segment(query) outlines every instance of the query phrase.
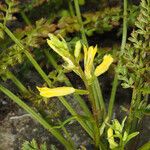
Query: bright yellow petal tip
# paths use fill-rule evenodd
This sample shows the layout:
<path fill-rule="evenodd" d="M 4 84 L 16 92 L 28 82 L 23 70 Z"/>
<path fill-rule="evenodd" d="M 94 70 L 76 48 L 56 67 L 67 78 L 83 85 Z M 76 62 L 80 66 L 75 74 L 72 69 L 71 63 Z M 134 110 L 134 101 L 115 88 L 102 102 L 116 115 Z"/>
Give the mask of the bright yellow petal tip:
<path fill-rule="evenodd" d="M 109 67 L 113 61 L 113 59 L 111 55 L 109 54 L 107 55 L 105 55 L 102 62 L 99 66 L 96 67 L 95 72 L 94 71 L 95 76 L 98 76 L 106 72 L 109 68 Z"/>
<path fill-rule="evenodd" d="M 89 79 L 92 77 L 91 73 L 93 65 L 94 58 L 96 54 L 97 50 L 97 46 L 93 47 L 94 46 L 90 46 L 88 49 L 88 51 L 86 47 L 84 47 L 84 56 L 85 54 L 84 58 L 85 57 L 84 61 L 85 59 L 84 64 L 84 68 L 85 66 L 84 70 L 86 78 Z"/>
<path fill-rule="evenodd" d="M 38 87 L 37 88 L 39 91 L 41 96 L 49 98 L 51 97 L 55 97 L 64 96 L 75 92 L 75 89 L 72 87 L 60 87 L 54 88 L 40 87 L 42 88 Z"/>

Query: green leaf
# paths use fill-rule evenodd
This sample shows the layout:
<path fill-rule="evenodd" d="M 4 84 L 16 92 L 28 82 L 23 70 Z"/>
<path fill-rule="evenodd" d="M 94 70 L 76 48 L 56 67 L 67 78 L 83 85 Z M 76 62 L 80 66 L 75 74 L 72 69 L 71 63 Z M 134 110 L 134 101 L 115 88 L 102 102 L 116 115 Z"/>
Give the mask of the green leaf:
<path fill-rule="evenodd" d="M 71 117 L 67 119 L 59 125 L 57 126 L 52 127 L 55 129 L 59 129 L 62 128 L 67 124 L 72 122 L 72 119 L 74 121 L 77 117 L 78 116 L 75 116 Z"/>
<path fill-rule="evenodd" d="M 121 84 L 123 88 L 130 88 L 130 85 L 126 83 L 123 83 Z"/>
<path fill-rule="evenodd" d="M 118 133 L 121 134 L 122 130 L 122 126 L 121 125 L 117 119 L 114 119 L 113 124 L 115 132 L 116 133 L 120 132 Z"/>
<path fill-rule="evenodd" d="M 40 148 L 42 149 L 40 150 L 47 150 L 47 147 L 45 142 L 44 144 L 42 144 Z"/>
<path fill-rule="evenodd" d="M 150 87 L 145 87 L 140 90 L 141 91 L 145 94 L 150 94 Z"/>
<path fill-rule="evenodd" d="M 75 93 L 81 95 L 89 94 L 90 93 L 86 90 L 83 90 L 75 89 Z"/>
<path fill-rule="evenodd" d="M 125 117 L 122 122 L 121 125 L 123 129 L 124 127 L 125 122 L 127 118 L 128 117 Z"/>
<path fill-rule="evenodd" d="M 130 134 L 129 134 L 126 141 L 124 142 L 126 143 L 139 134 L 139 132 L 135 132 Z"/>
<path fill-rule="evenodd" d="M 125 141 L 126 141 L 127 137 L 128 139 L 128 134 L 125 130 L 122 140 Z"/>
<path fill-rule="evenodd" d="M 34 138 L 31 142 L 27 141 L 25 141 L 22 145 L 22 146 L 21 150 L 39 150 L 39 147 L 35 139 Z M 47 150 L 47 148 L 46 143 L 40 145 L 40 150 Z"/>

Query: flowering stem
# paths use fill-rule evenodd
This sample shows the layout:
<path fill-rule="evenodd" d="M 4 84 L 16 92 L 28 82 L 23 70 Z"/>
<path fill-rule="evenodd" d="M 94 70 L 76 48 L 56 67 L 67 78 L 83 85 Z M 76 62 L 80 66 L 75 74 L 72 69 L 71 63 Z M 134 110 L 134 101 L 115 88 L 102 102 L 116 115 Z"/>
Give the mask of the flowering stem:
<path fill-rule="evenodd" d="M 97 110 L 98 108 L 99 110 L 101 105 L 101 109 L 104 111 L 104 115 L 106 111 L 104 102 L 100 86 L 99 87 L 99 82 L 97 78 L 96 77 L 94 84 L 94 89 L 95 87 L 94 93 L 95 99 L 97 106 Z M 81 30 L 80 30 L 82 37 L 82 39 L 85 45 L 88 46 L 88 42 L 86 37 L 85 30 L 84 28 L 82 19 L 79 5 L 78 0 L 74 0 L 75 7 L 76 13 L 78 20 L 78 21 L 81 26 Z"/>
<path fill-rule="evenodd" d="M 115 75 L 112 88 L 111 95 L 108 108 L 108 114 L 109 120 L 111 119 L 114 105 L 115 98 L 118 85 L 118 74 L 116 71 Z M 123 20 L 123 28 L 122 39 L 121 48 L 121 52 L 119 56 L 122 56 L 120 55 L 124 52 L 127 36 L 127 0 L 124 0 L 124 5 Z M 118 61 L 117 67 L 118 69 L 118 65 L 120 64 L 120 61 Z"/>
<path fill-rule="evenodd" d="M 91 126 L 93 126 L 91 122 L 93 122 L 91 120 L 93 116 L 92 115 L 87 105 L 83 99 L 77 94 L 73 94 L 73 95 L 76 101 L 77 100 L 78 101 L 85 114 L 85 115 L 90 119 L 86 121 L 87 124 L 90 129 L 94 128 Z M 57 71 L 58 69 L 59 71 L 57 63 L 53 57 L 52 56 L 47 49 L 44 49 L 44 52 L 47 57 L 49 61 Z M 72 87 L 72 84 L 71 83 L 65 74 L 62 75 L 64 76 L 66 85 Z"/>
<path fill-rule="evenodd" d="M 21 107 L 25 110 L 37 121 L 46 129 L 50 132 L 52 133 L 52 135 L 56 137 L 64 146 L 68 150 L 72 149 L 72 147 L 70 143 L 63 137 L 59 131 L 55 129 L 48 123 L 36 112 L 30 107 L 26 104 L 18 97 L 15 95 L 10 91 L 1 85 L 0 86 L 0 90 L 10 98 Z"/>

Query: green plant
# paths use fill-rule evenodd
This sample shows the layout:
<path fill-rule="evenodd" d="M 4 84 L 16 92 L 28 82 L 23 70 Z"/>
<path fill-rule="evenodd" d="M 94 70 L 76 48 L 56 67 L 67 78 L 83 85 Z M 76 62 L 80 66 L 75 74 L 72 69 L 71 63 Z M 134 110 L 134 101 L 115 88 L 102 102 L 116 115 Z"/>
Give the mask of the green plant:
<path fill-rule="evenodd" d="M 31 142 L 25 141 L 22 145 L 22 146 L 21 150 L 47 150 L 46 143 L 42 144 L 39 146 L 37 142 L 33 139 Z"/>
<path fill-rule="evenodd" d="M 14 12 L 19 12 L 17 3 L 10 1 L 6 1 L 8 8 L 3 4 L 0 5 L 4 15 L 2 15 L 2 23 L 0 23 L 0 37 L 5 40 L 4 32 L 12 39 L 1 45 L 4 50 L 0 55 L 2 59 L 0 61 L 0 73 L 2 80 L 11 79 L 17 86 L 23 97 L 39 103 L 43 100 L 47 105 L 47 103 L 51 97 L 58 97 L 59 100 L 70 113 L 70 117 L 63 121 L 59 121 L 56 125 L 51 124 L 33 107 L 28 105 L 22 100 L 1 84 L 0 85 L 0 90 L 25 110 L 45 128 L 57 138 L 66 149 L 78 149 L 73 142 L 65 126 L 66 124 L 75 119 L 82 127 L 91 139 L 92 143 L 96 149 L 104 150 L 109 149 L 119 149 L 123 150 L 132 144 L 132 138 L 138 135 L 138 126 L 143 117 L 149 113 L 148 97 L 149 91 L 149 66 L 148 57 L 149 59 L 149 21 L 150 15 L 149 6 L 150 4 L 148 0 L 142 0 L 140 13 L 137 22 L 135 22 L 136 29 L 132 32 L 130 39 L 130 44 L 126 44 L 127 34 L 127 25 L 130 21 L 127 17 L 128 12 L 127 5 L 127 0 L 124 0 L 123 23 L 122 42 L 120 50 L 118 54 L 112 55 L 105 52 L 105 56 L 98 61 L 100 65 L 95 64 L 95 58 L 98 48 L 97 46 L 88 46 L 89 44 L 86 35 L 92 36 L 95 32 L 100 33 L 108 31 L 119 25 L 120 14 L 116 15 L 116 11 L 120 13 L 120 7 L 111 8 L 107 8 L 103 11 L 91 14 L 81 14 L 79 5 L 83 5 L 85 1 L 74 0 L 74 6 L 72 2 L 68 1 L 69 10 L 71 16 L 62 16 L 57 23 L 52 23 L 51 20 L 43 19 L 38 20 L 35 25 L 31 25 L 29 18 L 23 13 L 27 10 L 21 11 L 24 21 L 29 25 L 22 29 L 18 29 L 18 31 L 11 32 L 8 27 L 10 19 Z M 26 88 L 15 76 L 9 69 L 20 63 L 26 63 L 25 58 L 29 60 L 36 70 L 42 77 L 47 87 L 36 87 L 40 92 L 41 97 L 36 93 L 35 95 L 31 90 Z M 122 84 L 123 88 L 131 88 L 133 92 L 130 107 L 130 109 L 124 108 L 127 113 L 127 117 L 121 122 L 121 125 L 117 119 L 112 119 L 112 125 L 110 124 L 114 110 L 115 98 L 119 80 L 123 81 Z M 115 68 L 115 76 L 112 86 L 112 90 L 108 107 L 107 106 L 103 97 L 101 88 L 97 77 L 106 72 L 114 60 L 118 62 Z M 38 63 L 39 57 L 37 58 L 31 50 L 31 48 L 36 48 L 36 50 L 43 49 L 43 54 L 47 57 L 49 62 L 56 70 L 46 74 Z M 82 90 L 74 87 L 65 73 L 72 71 L 82 79 L 84 86 Z M 59 66 L 47 46 L 43 46 L 48 35 L 49 32 L 49 38 L 47 42 L 53 51 L 59 55 L 65 63 Z M 67 98 L 68 93 L 73 95 L 73 99 L 77 101 L 82 111 L 82 114 L 78 114 L 76 109 L 70 104 Z M 80 31 L 81 35 L 81 40 L 79 34 L 76 38 L 73 46 L 63 38 L 69 33 L 75 33 Z M 38 145 L 34 139 L 31 143 L 27 142 L 22 146 L 25 149 L 33 148 L 38 149 Z M 64 83 L 64 87 L 55 87 L 58 82 Z M 41 4 L 45 1 L 40 0 L 39 3 L 36 1 L 31 1 L 34 3 Z M 88 96 L 88 104 L 84 99 L 84 95 Z M 40 148 L 46 149 L 45 143 Z M 135 14 L 130 18 L 132 19 L 136 16 Z M 84 68 L 83 70 L 82 63 L 84 61 Z M 62 131 L 66 136 L 65 138 L 62 134 Z M 15 11 L 11 10 L 16 7 Z M 129 145 L 126 144 L 129 140 Z M 148 145 L 146 144 L 142 149 Z"/>
<path fill-rule="evenodd" d="M 108 125 L 110 126 L 107 132 L 107 137 L 109 142 L 110 148 L 111 149 L 117 149 L 124 150 L 127 143 L 133 138 L 139 134 L 139 132 L 134 132 L 130 134 L 127 133 L 127 131 L 124 131 L 125 125 L 126 117 L 125 117 L 122 122 L 121 125 L 117 119 L 115 119 L 114 118 L 113 123 L 112 125 Z M 119 142 L 114 142 L 116 141 L 114 140 L 118 138 L 120 140 L 116 140 Z"/>
<path fill-rule="evenodd" d="M 139 16 L 136 22 L 135 23 L 136 29 L 131 33 L 131 37 L 129 37 L 129 39 L 130 43 L 126 44 L 125 50 L 122 55 L 122 59 L 121 64 L 118 69 L 119 74 L 120 72 L 119 79 L 123 81 L 121 85 L 125 88 L 131 88 L 133 92 L 132 95 L 131 106 L 130 106 L 128 122 L 128 130 L 130 130 L 130 128 L 133 132 L 137 127 L 140 122 L 136 119 L 144 117 L 142 116 L 143 112 L 139 117 L 139 110 L 145 108 L 145 110 L 147 109 L 148 101 L 148 96 L 149 92 L 146 92 L 146 89 L 149 89 L 149 79 L 147 78 L 149 75 L 149 46 L 149 28 L 150 28 L 149 24 L 150 20 L 149 21 L 150 16 L 150 12 L 149 8 L 150 4 L 149 1 L 142 0 L 141 4 L 141 8 Z M 145 93 L 144 91 L 145 88 Z"/>

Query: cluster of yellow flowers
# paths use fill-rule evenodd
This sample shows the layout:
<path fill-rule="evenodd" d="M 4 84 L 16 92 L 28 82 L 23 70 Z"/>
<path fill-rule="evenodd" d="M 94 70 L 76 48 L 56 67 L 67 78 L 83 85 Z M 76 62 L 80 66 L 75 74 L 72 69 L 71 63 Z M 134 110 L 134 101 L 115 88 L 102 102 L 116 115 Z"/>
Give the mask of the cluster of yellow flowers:
<path fill-rule="evenodd" d="M 84 45 L 84 70 L 86 78 L 88 79 L 92 78 L 92 73 L 93 63 L 97 50 L 97 46 L 95 47 L 91 46 L 87 49 L 86 45 L 85 47 Z M 102 62 L 99 66 L 97 66 L 94 72 L 94 75 L 98 77 L 99 76 L 104 73 L 109 69 L 109 67 L 113 61 L 113 59 L 111 55 L 109 54 L 110 55 L 105 55 Z"/>
<path fill-rule="evenodd" d="M 113 61 L 113 59 L 111 55 L 109 54 L 104 56 L 102 63 L 96 67 L 96 68 L 93 72 L 93 64 L 95 56 L 97 52 L 97 46 L 93 47 L 94 46 L 90 46 L 88 49 L 84 44 L 83 48 L 84 52 L 84 71 L 85 77 L 87 81 L 91 79 L 93 75 L 97 77 L 106 72 Z M 55 35 L 50 34 L 50 41 L 48 38 L 47 42 L 50 47 L 63 58 L 63 59 L 67 64 L 67 68 L 73 70 L 74 67 L 75 69 L 77 62 L 76 64 L 74 63 L 77 58 L 79 62 L 79 60 L 80 53 L 82 46 L 80 41 L 77 42 L 75 47 L 74 56 L 72 56 L 69 52 L 67 45 L 67 44 L 63 38 L 61 42 Z M 76 90 L 72 87 L 61 87 L 53 88 L 41 87 L 43 88 L 38 87 L 36 88 L 40 91 L 40 95 L 44 97 L 47 97 L 63 96 L 74 93 Z"/>

